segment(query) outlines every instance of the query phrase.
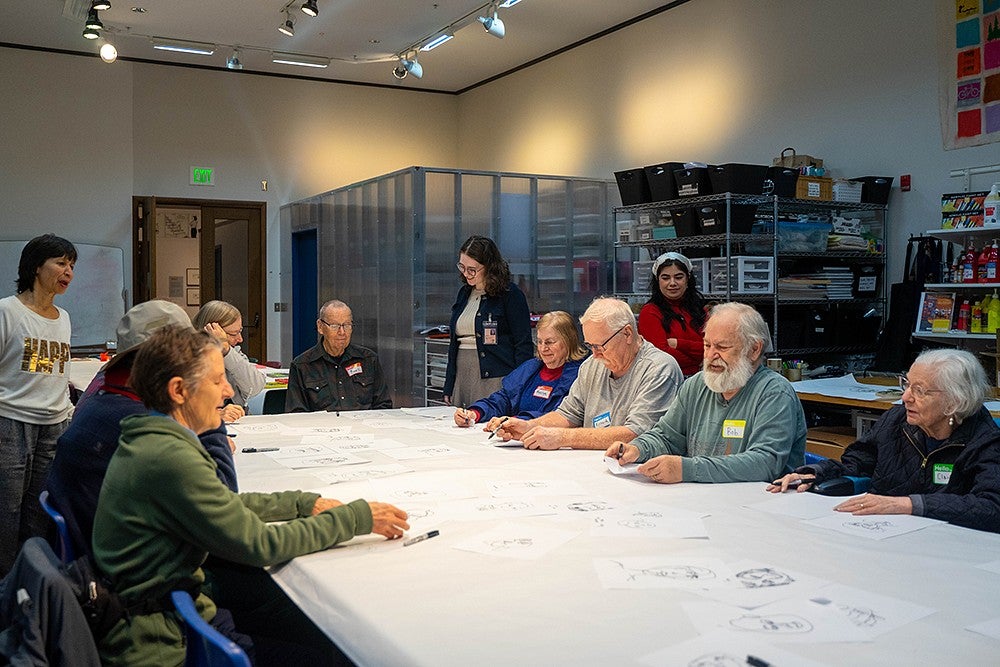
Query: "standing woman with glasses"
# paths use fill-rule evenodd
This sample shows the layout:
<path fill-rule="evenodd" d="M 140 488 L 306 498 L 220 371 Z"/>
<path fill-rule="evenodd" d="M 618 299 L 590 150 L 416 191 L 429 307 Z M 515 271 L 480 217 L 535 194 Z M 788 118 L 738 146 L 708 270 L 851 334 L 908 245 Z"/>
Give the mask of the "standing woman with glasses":
<path fill-rule="evenodd" d="M 813 484 L 842 476 L 871 477 L 871 486 L 867 494 L 850 498 L 833 509 L 858 515 L 889 514 L 909 514 L 936 519 L 975 529 L 1000 532 L 1000 430 L 983 404 L 989 389 L 986 373 L 974 355 L 964 350 L 940 349 L 923 352 L 917 357 L 906 376 L 901 378 L 902 404 L 887 411 L 868 432 L 846 449 L 840 461 L 828 460 L 802 467 L 774 482 L 767 489 L 775 493 L 786 491 L 795 482 L 800 493 Z"/>
<path fill-rule="evenodd" d="M 692 271 L 692 261 L 677 252 L 667 252 L 656 258 L 652 267 L 651 298 L 641 309 L 638 320 L 639 331 L 643 338 L 675 358 L 685 376 L 689 376 L 701 370 L 703 358 L 703 333 L 706 317 L 705 309 L 706 301 L 697 288 Z"/>
<path fill-rule="evenodd" d="M 448 363 L 443 393 L 446 404 L 463 407 L 500 389 L 503 377 L 532 357 L 533 349 L 528 305 L 524 293 L 512 282 L 508 265 L 491 239 L 473 234 L 461 247 L 457 266 L 463 283 L 452 309 Z"/>
<path fill-rule="evenodd" d="M 265 384 L 265 377 L 249 360 L 238 345 L 243 342 L 243 321 L 240 311 L 230 303 L 219 300 L 212 300 L 203 305 L 193 319 L 192 324 L 196 330 L 203 330 L 218 340 L 221 344 L 227 380 L 233 388 L 232 402 L 239 406 L 245 411 L 249 399 L 263 391 Z"/>

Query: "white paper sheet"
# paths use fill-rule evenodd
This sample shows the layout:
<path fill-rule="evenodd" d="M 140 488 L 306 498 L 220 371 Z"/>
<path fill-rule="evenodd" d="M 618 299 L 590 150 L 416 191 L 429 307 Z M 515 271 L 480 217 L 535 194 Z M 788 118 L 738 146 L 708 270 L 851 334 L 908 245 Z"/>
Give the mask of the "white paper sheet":
<path fill-rule="evenodd" d="M 638 662 L 653 667 L 745 667 L 750 664 L 782 666 L 809 667 L 823 667 L 825 663 L 819 662 L 771 645 L 752 637 L 721 631 L 715 631 L 640 657 Z M 758 662 L 752 663 L 750 656 Z"/>
<path fill-rule="evenodd" d="M 323 444 L 338 448 L 345 444 L 370 443 L 375 439 L 374 434 L 366 433 L 351 433 L 348 431 L 333 433 L 323 433 L 303 435 L 299 443 L 303 445 L 318 444 Z"/>
<path fill-rule="evenodd" d="M 402 505 L 407 503 L 450 500 L 456 500 L 481 496 L 474 488 L 452 477 L 437 475 L 408 475 L 403 477 L 372 480 L 371 484 L 375 498 L 381 501 Z"/>
<path fill-rule="evenodd" d="M 799 381 L 791 383 L 793 388 L 797 392 L 819 394 L 825 396 L 851 399 L 863 401 L 869 401 L 886 400 L 877 393 L 893 388 L 885 386 L 859 383 L 851 373 L 837 378 L 829 378 Z"/>
<path fill-rule="evenodd" d="M 495 498 L 548 496 L 557 495 L 569 496 L 574 495 L 586 495 L 587 491 L 580 483 L 573 480 L 549 479 L 536 479 L 534 480 L 512 480 L 494 481 L 487 484 L 489 494 Z"/>
<path fill-rule="evenodd" d="M 499 437 L 494 437 L 491 439 L 487 438 L 486 442 L 495 447 L 518 448 L 524 448 L 524 443 L 519 440 L 504 440 Z"/>
<path fill-rule="evenodd" d="M 734 575 L 725 581 L 724 585 L 711 591 L 707 595 L 726 604 L 747 608 L 754 608 L 792 597 L 806 598 L 828 585 L 830 581 L 792 570 L 778 565 L 748 560 L 743 560 L 730 565 Z"/>
<path fill-rule="evenodd" d="M 454 545 L 456 549 L 488 555 L 527 560 L 535 560 L 543 556 L 579 535 L 579 531 L 572 531 L 553 528 L 551 526 L 541 527 L 523 523 L 514 523 L 506 522 Z"/>
<path fill-rule="evenodd" d="M 318 471 L 311 473 L 330 484 L 359 481 L 391 476 L 404 473 L 412 472 L 412 469 L 400 464 L 384 464 L 382 465 L 362 465 L 334 470 Z"/>
<path fill-rule="evenodd" d="M 301 457 L 286 457 L 277 460 L 283 465 L 292 469 L 334 467 L 371 463 L 370 459 L 361 457 L 351 453 L 334 451 L 327 453 Z"/>
<path fill-rule="evenodd" d="M 1000 617 L 998 617 L 993 619 L 970 625 L 964 629 L 995 639 L 1000 640 Z"/>
<path fill-rule="evenodd" d="M 800 493 L 793 491 L 777 494 L 765 491 L 766 485 L 762 483 L 763 499 L 759 502 L 746 505 L 744 507 L 764 512 L 804 519 L 810 519 L 828 516 L 834 512 L 833 508 L 848 499 L 848 497 L 834 497 L 805 492 Z"/>
<path fill-rule="evenodd" d="M 815 603 L 828 605 L 846 618 L 871 639 L 934 613 L 935 609 L 895 598 L 879 595 L 871 592 L 841 584 L 833 584 L 822 589 L 809 598 Z"/>
<path fill-rule="evenodd" d="M 980 564 L 975 566 L 979 569 L 995 573 L 1000 574 L 1000 560 L 996 560 L 989 562 Z"/>
<path fill-rule="evenodd" d="M 851 535 L 876 540 L 881 540 L 922 529 L 941 522 L 929 518 L 909 515 L 869 515 L 855 516 L 849 513 L 835 512 L 834 515 L 806 521 L 804 523 L 845 533 Z"/>
<path fill-rule="evenodd" d="M 534 498 L 509 498 L 479 498 L 460 500 L 442 504 L 442 511 L 446 513 L 449 518 L 461 521 L 490 520 L 555 514 L 555 511 L 543 504 L 536 502 Z"/>
<path fill-rule="evenodd" d="M 724 581 L 732 576 L 732 571 L 721 559 L 691 554 L 686 556 L 669 555 L 659 556 L 599 558 L 593 560 L 594 567 L 602 584 L 605 589 L 655 589 L 674 588 L 702 590 L 724 585 Z"/>
<path fill-rule="evenodd" d="M 704 634 L 718 630 L 756 638 L 767 642 L 780 643 L 790 642 L 799 643 L 850 642 L 870 641 L 869 637 L 858 628 L 848 621 L 846 617 L 827 606 L 800 599 L 787 599 L 750 610 L 707 601 L 682 603 L 682 607 L 699 633 Z"/>
<path fill-rule="evenodd" d="M 456 408 L 452 406 L 428 406 L 426 407 L 407 407 L 401 408 L 401 412 L 414 416 L 433 419 L 453 419 Z"/>
<path fill-rule="evenodd" d="M 344 425 L 330 426 L 296 427 L 285 427 L 282 432 L 283 435 L 292 436 L 304 436 L 328 434 L 341 434 L 350 433 L 353 427 L 353 424 L 342 424 Z"/>
<path fill-rule="evenodd" d="M 594 516 L 590 534 L 595 537 L 613 538 L 630 537 L 657 538 L 707 538 L 708 534 L 706 530 L 700 514 L 681 509 L 650 503 L 642 503 L 599 513 Z"/>
<path fill-rule="evenodd" d="M 292 445 L 280 447 L 274 451 L 263 452 L 269 457 L 279 462 L 287 458 L 298 458 L 310 456 L 319 456 L 334 453 L 332 448 L 324 444 L 311 444 L 307 445 Z"/>
<path fill-rule="evenodd" d="M 429 458 L 436 458 L 467 455 L 463 451 L 455 449 L 446 445 L 429 445 L 431 446 L 413 447 L 408 447 L 384 450 L 383 453 L 397 460 L 409 460 Z"/>
<path fill-rule="evenodd" d="M 621 465 L 618 459 L 606 456 L 603 459 L 608 469 L 612 474 L 619 475 L 633 475 L 643 477 L 638 471 L 639 464 L 636 463 Z"/>
<path fill-rule="evenodd" d="M 278 434 L 283 432 L 287 427 L 278 422 L 254 423 L 239 422 L 228 425 L 228 429 L 239 434 Z"/>

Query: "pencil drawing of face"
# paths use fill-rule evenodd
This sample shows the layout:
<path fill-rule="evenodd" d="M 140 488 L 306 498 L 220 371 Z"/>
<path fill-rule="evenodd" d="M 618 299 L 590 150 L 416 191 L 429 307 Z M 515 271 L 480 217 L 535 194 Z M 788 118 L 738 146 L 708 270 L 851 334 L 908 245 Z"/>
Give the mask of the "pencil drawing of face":
<path fill-rule="evenodd" d="M 746 661 L 737 657 L 725 654 L 716 654 L 712 653 L 703 655 L 696 658 L 688 663 L 688 667 L 745 667 Z"/>
<path fill-rule="evenodd" d="M 893 527 L 893 523 L 890 521 L 871 521 L 862 519 L 856 521 L 846 522 L 844 527 L 851 527 L 860 528 L 874 532 L 885 532 Z"/>
<path fill-rule="evenodd" d="M 859 607 L 852 607 L 848 605 L 840 605 L 839 610 L 846 614 L 851 623 L 859 627 L 874 627 L 879 625 L 885 618 L 879 615 L 873 610 L 869 608 Z"/>
<path fill-rule="evenodd" d="M 571 503 L 566 507 L 572 511 L 585 512 L 613 510 L 613 506 L 609 503 L 602 501 L 583 501 Z"/>
<path fill-rule="evenodd" d="M 629 528 L 639 529 L 656 528 L 656 522 L 641 518 L 638 517 L 633 519 L 628 519 L 619 521 L 619 525 Z"/>
<path fill-rule="evenodd" d="M 640 576 L 676 580 L 700 580 L 717 578 L 715 572 L 707 568 L 685 565 L 635 569 L 626 567 L 622 562 L 613 561 L 625 570 L 630 581 L 635 580 Z"/>
<path fill-rule="evenodd" d="M 481 512 L 498 511 L 518 511 L 527 509 L 531 506 L 527 502 L 515 501 L 508 501 L 506 502 L 489 502 L 476 506 L 476 510 Z"/>
<path fill-rule="evenodd" d="M 770 634 L 778 634 L 782 635 L 807 633 L 813 631 L 813 625 L 807 619 L 789 614 L 775 614 L 770 616 L 744 615 L 730 621 L 730 625 L 737 629 Z"/>
<path fill-rule="evenodd" d="M 490 548 L 495 551 L 499 551 L 518 548 L 521 547 L 530 547 L 533 543 L 532 538 L 515 538 L 513 539 L 499 539 L 488 542 Z"/>
<path fill-rule="evenodd" d="M 736 579 L 747 588 L 765 588 L 788 585 L 794 582 L 794 579 L 788 574 L 766 567 L 761 568 L 753 568 L 736 573 Z"/>

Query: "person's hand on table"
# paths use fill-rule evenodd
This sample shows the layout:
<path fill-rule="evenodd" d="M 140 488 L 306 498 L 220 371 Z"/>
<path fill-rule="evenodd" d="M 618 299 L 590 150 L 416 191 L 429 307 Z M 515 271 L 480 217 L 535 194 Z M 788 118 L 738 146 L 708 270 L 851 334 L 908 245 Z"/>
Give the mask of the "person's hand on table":
<path fill-rule="evenodd" d="M 500 426 L 512 418 L 508 416 L 491 417 L 485 424 L 483 430 L 487 432 L 493 432 L 500 428 Z"/>
<path fill-rule="evenodd" d="M 638 467 L 638 472 L 659 483 L 677 483 L 682 481 L 682 464 L 680 456 L 672 455 L 662 455 L 651 459 Z"/>
<path fill-rule="evenodd" d="M 524 448 L 528 449 L 551 450 L 559 449 L 564 445 L 562 437 L 566 430 L 561 428 L 540 426 L 536 426 L 527 430 L 520 439 L 523 443 Z"/>
<path fill-rule="evenodd" d="M 221 342 L 223 356 L 229 353 L 230 346 L 228 340 L 228 336 L 221 326 L 217 323 L 211 322 L 204 326 L 204 331 Z"/>
<path fill-rule="evenodd" d="M 528 429 L 528 425 L 527 421 L 517 418 L 512 417 L 504 421 L 496 430 L 496 436 L 504 441 L 515 440 L 522 440 Z"/>
<path fill-rule="evenodd" d="M 798 492 L 806 492 L 815 481 L 815 475 L 809 474 L 790 473 L 774 481 L 766 487 L 766 491 L 773 493 L 782 493 L 793 488 Z"/>
<path fill-rule="evenodd" d="M 618 460 L 619 465 L 625 465 L 635 462 L 639 456 L 639 451 L 637 446 L 628 444 L 621 441 L 616 441 L 605 451 L 605 456 L 609 458 L 613 458 Z"/>
<path fill-rule="evenodd" d="M 854 515 L 912 514 L 912 500 L 907 496 L 894 497 L 870 494 L 865 494 L 860 496 L 853 497 L 834 507 L 834 511 L 848 512 Z"/>
<path fill-rule="evenodd" d="M 455 410 L 454 418 L 455 423 L 460 427 L 469 427 L 476 423 L 476 414 L 473 410 L 463 409 L 460 408 Z"/>
<path fill-rule="evenodd" d="M 377 502 L 369 502 L 373 520 L 372 533 L 382 535 L 389 539 L 396 539 L 401 538 L 405 530 L 409 529 L 409 525 L 406 520 L 408 516 L 406 512 L 390 504 Z"/>
<path fill-rule="evenodd" d="M 316 500 L 311 513 L 314 516 L 325 510 L 334 508 L 344 505 L 341 501 L 334 499 L 330 499 L 321 497 Z"/>
<path fill-rule="evenodd" d="M 230 403 L 222 408 L 222 415 L 223 421 L 227 423 L 231 423 L 236 421 L 246 415 L 245 411 L 240 405 Z"/>
<path fill-rule="evenodd" d="M 452 405 L 451 400 L 451 396 L 449 395 L 445 395 L 441 398 L 446 406 L 450 406 Z"/>

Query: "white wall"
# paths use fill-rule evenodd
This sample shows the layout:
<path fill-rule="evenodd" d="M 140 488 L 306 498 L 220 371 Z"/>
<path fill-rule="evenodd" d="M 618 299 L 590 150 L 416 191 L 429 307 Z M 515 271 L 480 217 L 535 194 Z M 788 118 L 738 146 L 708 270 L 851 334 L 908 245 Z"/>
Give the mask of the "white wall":
<path fill-rule="evenodd" d="M 894 0 L 839 0 L 832 2 L 781 0 L 695 0 L 540 64 L 460 96 L 459 161 L 464 168 L 581 175 L 611 179 L 615 170 L 674 160 L 769 163 L 786 145 L 821 158 L 841 176 L 888 175 L 912 174 L 913 190 L 904 194 L 895 189 L 890 204 L 890 279 L 896 281 L 902 270 L 901 250 L 907 236 L 940 225 L 940 193 L 962 189 L 960 182 L 947 176 L 952 168 L 1000 162 L 998 145 L 943 151 L 938 116 L 936 0 L 915 0 L 902 7 Z M 490 127 L 490 141 L 482 140 L 483 127 Z"/>

